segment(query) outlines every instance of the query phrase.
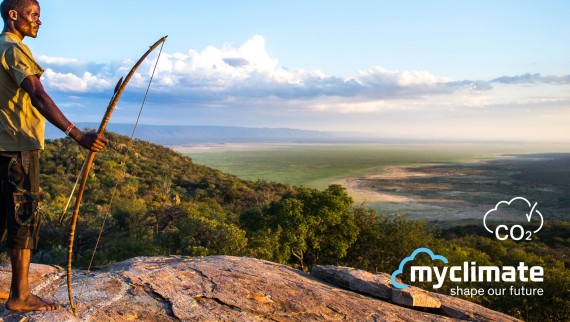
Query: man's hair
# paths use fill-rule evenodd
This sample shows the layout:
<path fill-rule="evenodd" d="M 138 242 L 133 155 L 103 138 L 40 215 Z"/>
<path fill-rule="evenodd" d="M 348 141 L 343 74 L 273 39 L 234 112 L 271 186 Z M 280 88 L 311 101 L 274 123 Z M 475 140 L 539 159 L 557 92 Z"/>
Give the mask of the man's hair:
<path fill-rule="evenodd" d="M 36 0 L 3 0 L 1 4 L 0 5 L 0 13 L 2 18 L 5 23 L 9 20 L 9 11 L 11 10 L 15 10 L 20 13 L 26 8 L 28 4 L 32 3 L 36 4 L 40 3 Z"/>

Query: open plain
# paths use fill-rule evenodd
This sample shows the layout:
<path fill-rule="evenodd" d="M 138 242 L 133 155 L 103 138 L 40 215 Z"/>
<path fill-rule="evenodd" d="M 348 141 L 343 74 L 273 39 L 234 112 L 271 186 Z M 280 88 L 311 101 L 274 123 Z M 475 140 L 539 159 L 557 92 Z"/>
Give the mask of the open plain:
<path fill-rule="evenodd" d="M 356 201 L 386 214 L 405 213 L 411 217 L 454 225 L 480 221 L 484 214 L 498 202 L 520 196 L 538 204 L 542 213 L 549 219 L 570 220 L 570 159 L 570 147 L 561 145 L 472 144 L 254 144 L 181 147 L 176 149 L 192 157 L 194 161 L 249 180 L 267 180 L 322 189 L 331 184 L 342 184 Z M 505 214 L 510 220 L 515 214 Z"/>

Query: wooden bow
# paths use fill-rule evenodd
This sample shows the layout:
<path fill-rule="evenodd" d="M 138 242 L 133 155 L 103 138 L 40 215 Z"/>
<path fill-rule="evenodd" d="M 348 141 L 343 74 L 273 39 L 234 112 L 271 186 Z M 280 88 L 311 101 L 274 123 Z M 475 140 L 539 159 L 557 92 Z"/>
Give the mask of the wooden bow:
<path fill-rule="evenodd" d="M 83 169 L 80 186 L 75 202 L 73 214 L 71 222 L 68 246 L 67 267 L 67 284 L 70 306 L 74 316 L 76 313 L 76 308 L 73 300 L 72 281 L 72 273 L 71 269 L 72 265 L 72 259 L 73 247 L 78 216 L 82 198 L 90 170 L 94 159 L 95 152 L 90 151 Z M 167 36 L 164 36 L 151 46 L 141 57 L 132 68 L 125 78 L 121 78 L 118 82 L 98 130 L 97 133 L 102 135 L 108 123 L 112 113 L 120 97 L 129 81 L 138 68 L 150 53 L 166 40 Z"/>

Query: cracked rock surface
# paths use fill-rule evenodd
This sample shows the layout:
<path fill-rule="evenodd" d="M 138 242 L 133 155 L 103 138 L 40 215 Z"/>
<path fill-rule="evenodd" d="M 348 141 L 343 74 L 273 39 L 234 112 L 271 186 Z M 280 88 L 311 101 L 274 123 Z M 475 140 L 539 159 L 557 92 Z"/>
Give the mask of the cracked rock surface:
<path fill-rule="evenodd" d="M 81 292 L 86 272 L 75 270 L 73 286 L 78 315 L 74 316 L 69 308 L 64 269 L 32 263 L 30 279 L 33 292 L 46 299 L 60 303 L 63 307 L 60 311 L 42 312 L 11 312 L 0 306 L 0 321 L 457 321 L 438 312 L 432 313 L 414 310 L 328 284 L 301 271 L 282 265 L 257 259 L 227 256 L 191 257 L 139 257 L 98 268 L 90 273 Z M 10 280 L 10 269 L 3 266 L 0 270 L 0 288 L 5 290 Z M 499 318 L 505 315 L 495 312 Z"/>

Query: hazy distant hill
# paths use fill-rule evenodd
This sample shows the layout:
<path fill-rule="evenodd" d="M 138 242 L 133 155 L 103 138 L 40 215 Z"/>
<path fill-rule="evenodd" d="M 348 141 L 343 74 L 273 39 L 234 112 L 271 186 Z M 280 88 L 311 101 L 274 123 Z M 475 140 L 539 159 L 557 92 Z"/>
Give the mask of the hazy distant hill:
<path fill-rule="evenodd" d="M 144 140 L 163 145 L 178 145 L 208 143 L 280 143 L 284 142 L 305 143 L 345 143 L 379 141 L 365 134 L 352 132 L 333 132 L 302 130 L 285 128 L 255 128 L 224 126 L 176 126 L 154 125 L 143 125 L 139 124 L 136 130 L 135 137 Z M 121 134 L 130 136 L 133 129 L 133 124 L 108 124 L 108 130 Z M 46 127 L 46 138 L 53 139 L 60 138 L 65 135 L 49 123 Z M 98 123 L 77 123 L 78 128 L 98 128 Z"/>

